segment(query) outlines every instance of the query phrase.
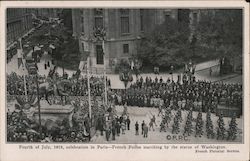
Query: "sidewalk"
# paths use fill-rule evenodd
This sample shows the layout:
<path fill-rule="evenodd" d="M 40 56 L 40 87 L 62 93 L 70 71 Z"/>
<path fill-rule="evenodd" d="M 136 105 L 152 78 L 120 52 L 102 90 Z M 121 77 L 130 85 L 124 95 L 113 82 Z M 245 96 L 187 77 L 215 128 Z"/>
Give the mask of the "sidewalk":
<path fill-rule="evenodd" d="M 234 74 L 219 76 L 219 71 L 218 60 L 211 60 L 213 61 L 204 62 L 196 65 L 196 71 L 195 76 L 197 80 L 204 80 L 213 82 L 223 80 L 223 82 L 228 83 L 242 83 L 242 75 Z M 53 66 L 51 62 L 51 56 L 47 54 L 43 54 L 41 58 L 40 63 L 38 63 L 38 69 L 39 74 L 44 75 L 48 75 L 50 68 L 45 69 L 44 67 L 44 63 L 47 63 L 49 60 L 52 68 Z M 118 74 L 107 74 L 107 77 L 110 79 L 111 83 L 111 88 L 114 89 L 125 89 L 125 85 L 124 84 L 120 79 Z M 18 69 L 17 64 L 17 55 L 15 55 L 12 59 L 7 65 L 7 73 L 10 74 L 11 72 L 15 72 L 20 75 L 24 74 L 23 73 L 22 68 Z M 171 81 L 172 77 L 169 73 L 161 73 L 157 75 L 153 73 L 147 73 L 139 75 L 139 79 L 141 77 L 145 80 L 146 77 L 150 77 L 154 80 L 156 76 L 159 80 L 162 76 L 164 82 L 166 82 L 169 78 Z M 70 76 L 72 76 L 75 71 L 66 69 L 64 71 Z M 63 72 L 63 70 L 61 67 L 57 67 L 57 71 L 61 76 Z M 177 82 L 178 74 L 180 73 L 174 73 L 173 76 L 173 80 Z M 136 78 L 134 74 L 133 76 L 133 81 L 128 83 L 128 88 L 132 83 L 136 82 Z M 213 71 L 211 77 L 209 71 L 209 70 L 210 66 L 212 70 Z M 82 73 L 82 76 L 86 75 L 86 73 Z"/>
<path fill-rule="evenodd" d="M 212 143 L 225 142 L 225 140 L 207 139 L 206 135 L 204 135 L 200 138 L 194 136 L 194 132 L 191 136 L 189 136 L 187 140 L 169 139 L 165 138 L 168 136 L 170 137 L 173 136 L 172 132 L 173 118 L 172 118 L 168 128 L 166 132 L 160 132 L 160 128 L 159 126 L 162 119 L 161 116 L 158 116 L 158 111 L 156 108 L 138 107 L 134 107 L 128 106 L 128 111 L 131 122 L 130 125 L 130 130 L 126 130 L 124 134 L 120 134 L 120 136 L 116 136 L 115 140 L 106 141 L 105 134 L 102 136 L 98 134 L 92 137 L 91 143 L 103 143 L 112 144 L 116 143 L 121 144 L 127 143 L 138 144 L 145 144 L 149 143 L 152 144 L 173 143 L 171 144 L 180 143 Z M 148 126 L 153 114 L 156 118 L 156 126 L 154 126 L 155 131 L 150 130 L 146 139 L 141 133 L 141 124 L 143 120 Z M 183 121 L 180 124 L 180 131 L 179 135 L 183 134 L 187 116 L 188 112 L 186 111 L 182 111 L 182 117 Z M 212 113 L 211 118 L 215 129 L 216 130 L 218 117 Z M 120 116 L 123 110 L 123 106 L 116 106 L 117 113 Z M 237 118 L 238 127 L 242 130 L 242 125 L 243 123 L 242 118 Z M 137 120 L 139 127 L 139 135 L 135 135 L 135 124 Z M 225 126 L 227 127 L 231 119 L 232 118 L 224 117 Z M 240 134 L 234 142 L 240 142 L 242 138 Z M 197 118 L 198 112 L 193 112 L 193 118 Z M 202 112 L 203 121 L 206 120 L 206 114 Z M 174 116 L 175 112 L 176 111 L 172 111 L 172 115 Z M 203 130 L 205 133 L 205 126 L 203 126 Z M 195 122 L 193 122 L 193 127 L 195 127 Z"/>
<path fill-rule="evenodd" d="M 210 60 L 212 61 L 203 62 L 196 65 L 196 72 L 199 71 L 212 67 L 220 65 L 219 64 L 219 60 Z"/>

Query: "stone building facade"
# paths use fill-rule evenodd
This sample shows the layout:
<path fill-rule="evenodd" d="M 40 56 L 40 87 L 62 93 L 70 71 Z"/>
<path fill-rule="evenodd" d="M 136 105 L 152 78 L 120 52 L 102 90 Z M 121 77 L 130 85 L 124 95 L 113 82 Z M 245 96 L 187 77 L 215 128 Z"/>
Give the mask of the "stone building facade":
<path fill-rule="evenodd" d="M 33 26 L 32 22 L 32 18 L 31 9 L 25 8 L 8 8 L 6 14 L 7 20 L 6 18 L 7 24 L 7 46 L 8 46 L 14 42 L 19 38 L 21 37 L 30 30 Z"/>
<path fill-rule="evenodd" d="M 58 18 L 59 15 L 62 9 L 48 8 L 37 8 L 33 9 L 33 15 L 34 13 L 37 17 L 42 18 L 46 17 L 47 18 Z"/>
<path fill-rule="evenodd" d="M 123 8 L 125 9 L 72 9 L 73 36 L 79 40 L 79 47 L 81 53 L 88 52 L 90 57 L 90 63 L 92 68 L 103 69 L 105 63 L 107 71 L 113 71 L 115 65 L 121 59 L 127 59 L 137 54 L 137 47 L 142 37 L 147 33 L 151 31 L 157 25 L 161 24 L 169 18 L 173 18 L 173 19 L 190 21 L 192 19 L 192 15 L 190 14 L 190 10 L 166 9 L 129 9 Z M 102 54 L 102 41 L 95 40 L 94 33 L 95 28 L 104 28 L 106 32 L 106 36 L 104 42 L 104 54 Z"/>

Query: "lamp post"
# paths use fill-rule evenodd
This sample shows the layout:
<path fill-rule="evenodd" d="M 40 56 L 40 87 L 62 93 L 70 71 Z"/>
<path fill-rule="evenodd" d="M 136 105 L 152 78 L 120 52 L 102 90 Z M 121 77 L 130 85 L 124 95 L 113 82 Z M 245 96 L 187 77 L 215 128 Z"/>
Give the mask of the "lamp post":
<path fill-rule="evenodd" d="M 22 44 L 22 40 L 20 37 L 19 41 L 21 53 L 20 54 L 21 58 L 23 62 L 22 66 L 23 70 L 23 72 L 25 71 L 25 67 L 26 63 L 24 57 L 23 49 Z M 25 73 L 23 73 L 24 88 L 25 94 L 25 98 L 26 102 L 28 99 L 27 89 L 26 84 L 26 77 Z"/>
<path fill-rule="evenodd" d="M 171 71 L 170 71 L 172 83 L 171 82 L 172 87 L 172 91 L 174 91 L 174 85 L 173 74 L 173 70 L 174 68 L 172 64 L 171 67 Z"/>
<path fill-rule="evenodd" d="M 104 59 L 104 80 L 105 94 L 104 92 L 105 96 L 105 105 L 107 105 L 107 99 L 108 101 L 107 96 L 107 86 L 106 73 L 106 69 L 105 56 L 105 51 L 104 53 L 105 49 L 104 39 L 102 40 L 102 44 Z"/>
<path fill-rule="evenodd" d="M 41 119 L 41 114 L 40 99 L 39 89 L 38 76 L 38 72 L 36 69 L 36 75 L 35 73 L 36 77 L 36 84 L 37 92 L 37 96 L 38 102 L 37 100 L 38 106 L 38 110 L 39 124 L 39 128 L 40 138 L 42 136 L 42 132 Z M 37 67 L 37 57 L 35 63 L 36 65 Z"/>
<path fill-rule="evenodd" d="M 104 63 L 103 61 L 104 67 L 104 84 L 105 90 L 104 95 L 105 93 L 104 100 L 106 106 L 107 104 L 107 100 L 108 102 L 107 95 L 107 89 L 106 74 L 106 70 L 105 55 L 105 44 L 106 30 L 103 28 L 97 27 L 99 28 L 94 28 L 94 33 L 93 33 L 95 38 L 98 40 L 101 40 L 102 42 L 102 47 L 103 55 Z"/>
<path fill-rule="evenodd" d="M 62 68 L 63 66 L 63 76 L 64 78 L 65 68 L 64 67 L 65 55 L 62 56 L 62 63 L 63 61 L 62 66 L 63 64 Z"/>
<path fill-rule="evenodd" d="M 87 59 L 87 79 L 88 91 L 88 95 L 89 109 L 89 117 L 91 120 L 92 116 L 91 101 L 91 97 L 90 84 L 90 80 L 89 76 L 90 78 L 89 73 L 90 68 L 89 61 L 89 56 Z"/>
<path fill-rule="evenodd" d="M 171 74 L 170 72 L 172 81 L 173 83 L 173 70 L 174 68 L 172 64 L 171 67 Z"/>
<path fill-rule="evenodd" d="M 37 93 L 38 105 L 38 109 L 39 123 L 39 128 L 40 138 L 42 134 L 41 119 L 41 114 L 40 99 L 39 89 L 38 78 L 38 72 L 36 75 L 36 83 Z"/>

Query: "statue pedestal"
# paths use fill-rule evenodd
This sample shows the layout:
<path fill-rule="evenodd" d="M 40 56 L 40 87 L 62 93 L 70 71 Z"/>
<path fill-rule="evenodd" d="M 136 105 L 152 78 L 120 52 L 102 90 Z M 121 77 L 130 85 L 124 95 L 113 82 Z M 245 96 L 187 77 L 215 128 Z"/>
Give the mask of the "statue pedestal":
<path fill-rule="evenodd" d="M 61 122 L 65 119 L 67 119 L 68 120 L 71 127 L 72 127 L 72 118 L 74 111 L 74 107 L 71 105 L 64 105 L 66 106 L 59 105 L 55 105 L 43 106 L 43 103 L 41 103 L 41 109 L 40 111 L 41 115 L 41 119 L 42 125 L 46 125 L 44 124 L 49 120 L 54 122 L 58 121 Z M 39 120 L 38 108 L 36 108 L 36 109 L 33 116 L 36 121 L 38 122 Z"/>

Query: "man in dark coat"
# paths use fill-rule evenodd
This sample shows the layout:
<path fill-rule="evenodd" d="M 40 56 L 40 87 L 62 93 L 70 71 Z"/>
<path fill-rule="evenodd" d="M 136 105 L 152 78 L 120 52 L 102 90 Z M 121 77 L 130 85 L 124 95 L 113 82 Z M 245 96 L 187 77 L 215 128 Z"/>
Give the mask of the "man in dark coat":
<path fill-rule="evenodd" d="M 143 136 L 143 132 L 144 130 L 143 131 L 145 124 L 144 119 L 141 125 L 142 133 Z"/>
<path fill-rule="evenodd" d="M 106 140 L 109 141 L 110 135 L 111 132 L 109 127 L 107 127 L 107 129 L 105 131 Z"/>
<path fill-rule="evenodd" d="M 116 125 L 115 125 L 117 136 L 121 135 L 120 134 L 120 122 L 118 121 L 116 121 Z"/>
<path fill-rule="evenodd" d="M 139 125 L 137 121 L 136 122 L 135 126 L 136 134 L 134 135 L 139 135 Z"/>
<path fill-rule="evenodd" d="M 123 121 L 123 117 L 121 115 L 119 119 L 120 125 Z"/>
<path fill-rule="evenodd" d="M 115 140 L 116 129 L 115 125 L 117 124 L 113 123 L 112 124 L 111 132 L 112 134 L 112 140 Z"/>
<path fill-rule="evenodd" d="M 126 120 L 127 124 L 127 129 L 130 130 L 130 121 L 131 123 L 129 116 L 128 116 Z"/>

